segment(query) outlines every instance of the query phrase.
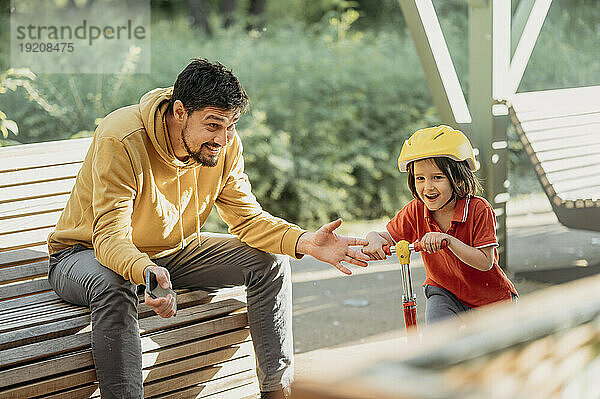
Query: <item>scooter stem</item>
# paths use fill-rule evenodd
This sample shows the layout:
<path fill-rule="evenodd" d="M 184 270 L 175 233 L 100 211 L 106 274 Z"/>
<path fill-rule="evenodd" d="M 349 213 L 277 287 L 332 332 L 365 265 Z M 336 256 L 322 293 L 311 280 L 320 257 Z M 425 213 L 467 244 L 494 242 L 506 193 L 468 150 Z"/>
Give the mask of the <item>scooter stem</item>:
<path fill-rule="evenodd" d="M 417 329 L 416 306 L 416 294 L 413 292 L 411 275 L 410 270 L 410 253 L 413 248 L 414 250 L 414 245 L 404 240 L 397 243 L 394 248 L 401 266 L 403 293 L 402 299 L 405 324 L 407 331 L 413 328 Z"/>

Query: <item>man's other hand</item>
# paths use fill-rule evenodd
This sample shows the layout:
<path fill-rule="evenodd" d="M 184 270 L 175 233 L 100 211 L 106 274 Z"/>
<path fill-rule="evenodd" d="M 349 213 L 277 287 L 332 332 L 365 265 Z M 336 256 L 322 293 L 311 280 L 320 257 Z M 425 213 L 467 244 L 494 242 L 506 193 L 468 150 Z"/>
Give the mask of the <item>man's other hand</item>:
<path fill-rule="evenodd" d="M 366 267 L 370 257 L 359 250 L 350 248 L 353 246 L 363 246 L 369 244 L 366 240 L 361 238 L 347 237 L 337 235 L 334 231 L 343 223 L 341 218 L 324 225 L 315 232 L 307 232 L 301 235 L 297 243 L 297 253 L 310 255 L 321 261 L 331 264 L 342 272 L 348 275 L 353 274 L 350 270 L 343 266 L 341 262 L 345 262 L 359 266 Z"/>
<path fill-rule="evenodd" d="M 165 318 L 171 317 L 175 314 L 173 307 L 175 299 L 170 294 L 165 297 L 152 298 L 145 290 L 145 303 L 153 309 L 160 317 Z M 160 286 L 165 289 L 172 288 L 170 280 L 170 274 L 166 268 L 158 266 L 148 266 L 145 271 L 149 269 L 156 275 L 157 281 Z"/>

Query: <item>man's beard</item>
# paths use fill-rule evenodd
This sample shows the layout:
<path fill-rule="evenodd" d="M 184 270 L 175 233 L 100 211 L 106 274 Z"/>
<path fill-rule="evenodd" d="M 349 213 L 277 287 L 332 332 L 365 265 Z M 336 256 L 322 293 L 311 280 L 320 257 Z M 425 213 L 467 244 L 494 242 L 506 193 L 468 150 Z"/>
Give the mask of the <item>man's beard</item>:
<path fill-rule="evenodd" d="M 202 144 L 199 150 L 197 151 L 192 150 L 188 144 L 186 138 L 187 128 L 186 130 L 187 125 L 183 127 L 181 135 L 184 146 L 190 157 L 197 163 L 202 166 L 212 167 L 216 166 L 218 162 L 219 154 L 212 156 L 205 155 L 201 152 L 204 147 L 211 147 L 206 143 Z"/>

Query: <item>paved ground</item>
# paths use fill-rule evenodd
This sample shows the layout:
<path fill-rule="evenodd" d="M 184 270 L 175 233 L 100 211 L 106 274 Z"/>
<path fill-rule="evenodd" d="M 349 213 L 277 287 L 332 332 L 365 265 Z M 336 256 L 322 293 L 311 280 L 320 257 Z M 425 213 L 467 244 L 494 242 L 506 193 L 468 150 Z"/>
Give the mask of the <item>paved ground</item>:
<path fill-rule="evenodd" d="M 352 345 L 354 353 L 359 347 L 368 352 L 369 342 L 399 338 L 404 335 L 404 324 L 401 312 L 401 294 L 399 265 L 394 259 L 371 263 L 367 269 L 353 268 L 354 275 L 347 277 L 332 267 L 310 258 L 299 261 L 293 261 L 294 321 L 295 350 L 297 354 L 297 375 L 302 376 L 312 369 L 326 351 Z M 512 200 L 508 205 L 508 260 L 509 274 L 522 296 L 537 290 L 600 270 L 600 233 L 566 229 L 558 223 L 545 196 L 541 193 Z M 418 256 L 412 256 L 413 281 L 417 294 L 419 324 L 423 325 L 424 307 L 425 300 L 420 285 L 424 278 L 422 262 Z M 345 234 L 363 236 L 370 230 L 383 228 L 385 220 L 346 227 Z"/>

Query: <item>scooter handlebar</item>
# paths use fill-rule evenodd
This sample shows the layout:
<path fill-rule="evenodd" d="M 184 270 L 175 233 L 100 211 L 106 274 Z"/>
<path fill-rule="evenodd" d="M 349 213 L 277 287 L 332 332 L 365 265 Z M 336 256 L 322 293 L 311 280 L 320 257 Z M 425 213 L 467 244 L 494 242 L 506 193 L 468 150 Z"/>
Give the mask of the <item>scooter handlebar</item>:
<path fill-rule="evenodd" d="M 409 245 L 409 249 L 412 251 L 417 252 L 421 252 L 423 249 L 421 244 L 418 240 L 412 244 Z M 388 255 L 390 255 L 395 252 L 395 246 L 385 245 L 383 247 L 384 252 Z M 442 248 L 440 249 L 444 249 L 448 247 L 448 240 L 443 238 L 442 243 Z"/>

